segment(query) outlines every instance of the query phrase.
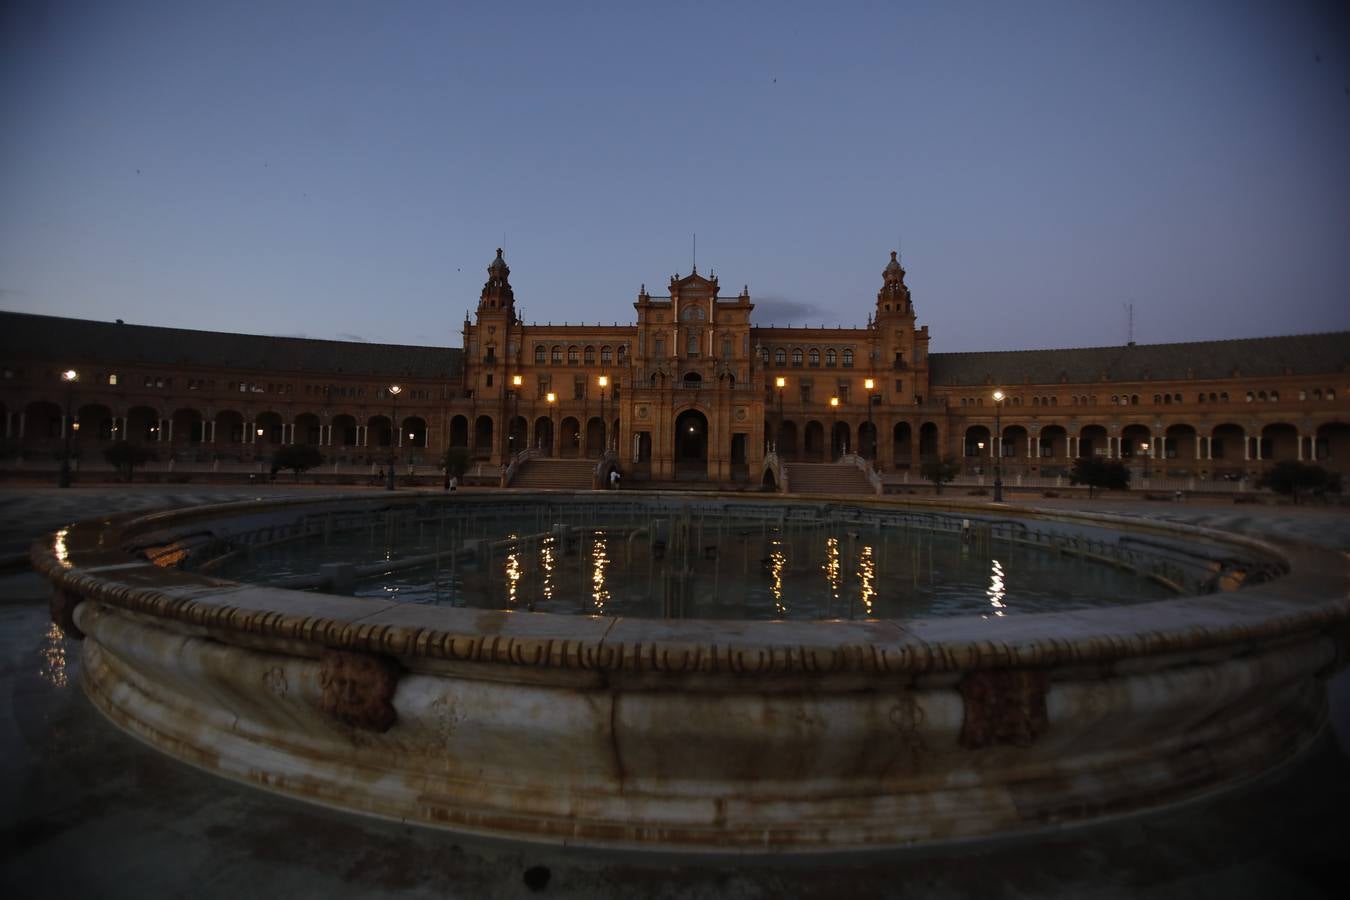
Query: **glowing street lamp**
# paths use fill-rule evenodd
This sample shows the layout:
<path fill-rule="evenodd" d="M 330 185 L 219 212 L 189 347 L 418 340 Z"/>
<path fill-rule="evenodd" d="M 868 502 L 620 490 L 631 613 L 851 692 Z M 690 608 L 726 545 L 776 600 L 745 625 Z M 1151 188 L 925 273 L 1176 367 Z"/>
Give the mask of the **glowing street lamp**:
<path fill-rule="evenodd" d="M 774 445 L 775 452 L 780 451 L 781 439 L 783 430 L 784 420 L 783 401 L 784 403 L 784 389 L 786 385 L 786 378 L 782 376 L 778 376 L 775 380 L 778 396 L 778 425 Z"/>
<path fill-rule="evenodd" d="M 549 391 L 546 395 L 546 401 L 548 405 L 550 426 L 549 433 L 550 444 L 548 456 L 553 456 L 553 449 L 555 442 L 554 405 L 557 399 L 556 393 Z"/>
<path fill-rule="evenodd" d="M 508 440 L 512 454 L 519 452 L 514 445 L 515 436 L 514 431 L 515 422 L 519 419 L 519 398 L 523 382 L 523 375 L 517 374 L 512 376 L 513 398 L 513 415 L 511 425 L 508 431 Z"/>
<path fill-rule="evenodd" d="M 396 460 L 395 437 L 399 431 L 399 427 L 397 423 L 397 397 L 403 390 L 399 384 L 390 385 L 387 389 L 392 401 L 390 440 L 389 462 L 386 489 L 391 491 L 395 489 L 395 470 Z"/>
<path fill-rule="evenodd" d="M 70 464 L 72 429 L 72 409 L 74 386 L 79 378 L 78 372 L 72 368 L 61 373 L 61 379 L 67 386 L 64 428 L 64 451 L 58 479 L 58 487 L 67 488 L 71 485 L 71 468 Z"/>
<path fill-rule="evenodd" d="M 868 426 L 868 431 L 872 436 L 873 441 L 872 450 L 872 457 L 874 460 L 876 456 L 877 442 L 875 432 L 872 421 L 871 410 L 874 398 L 873 393 L 875 386 L 875 380 L 869 377 L 864 380 L 864 385 L 867 396 L 866 422 Z M 858 443 L 860 451 L 862 448 L 862 442 L 860 439 Z"/>
<path fill-rule="evenodd" d="M 1001 406 L 1006 394 L 1000 390 L 996 390 L 992 395 L 995 402 L 996 418 L 996 425 L 995 430 L 998 436 L 994 444 L 996 454 L 995 458 L 993 492 L 993 502 L 1003 502 L 1002 492 L 1003 486 L 1001 475 L 1002 440 L 1001 425 Z"/>
<path fill-rule="evenodd" d="M 602 432 L 602 457 L 608 448 L 609 438 L 608 425 L 605 413 L 605 405 L 606 395 L 609 383 L 609 378 L 605 375 L 601 375 L 597 377 L 597 382 L 600 389 L 600 397 Z"/>
<path fill-rule="evenodd" d="M 834 461 L 834 450 L 833 441 L 837 428 L 837 411 L 839 404 L 839 397 L 833 395 L 829 401 L 832 412 L 831 420 L 832 424 L 830 436 L 830 461 Z"/>
<path fill-rule="evenodd" d="M 1150 459 L 1149 454 L 1150 446 L 1148 442 L 1141 442 L 1139 446 L 1140 451 L 1144 459 L 1144 466 L 1143 477 L 1146 479 L 1150 477 L 1149 460 Z"/>

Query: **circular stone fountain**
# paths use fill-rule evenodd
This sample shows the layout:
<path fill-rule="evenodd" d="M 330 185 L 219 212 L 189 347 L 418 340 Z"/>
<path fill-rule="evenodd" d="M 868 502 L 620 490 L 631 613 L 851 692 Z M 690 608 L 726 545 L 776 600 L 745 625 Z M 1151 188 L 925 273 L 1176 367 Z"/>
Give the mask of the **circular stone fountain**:
<path fill-rule="evenodd" d="M 356 496 L 225 505 L 75 524 L 33 547 L 33 563 L 53 584 L 52 616 L 69 634 L 83 639 L 83 682 L 92 701 L 121 728 L 185 762 L 271 790 L 357 812 L 509 838 L 655 849 L 726 852 L 858 849 L 1015 832 L 1155 808 L 1232 786 L 1293 758 L 1317 737 L 1326 719 L 1325 678 L 1344 664 L 1350 608 L 1350 567 L 1342 554 L 1117 517 L 1002 507 L 850 499 L 827 503 L 726 495 L 677 496 L 625 493 L 565 495 Z M 296 590 L 224 580 L 209 571 L 234 555 L 294 542 L 506 515 L 541 502 L 595 524 L 639 504 L 652 517 L 772 521 L 779 530 L 822 517 L 868 535 L 919 517 L 974 544 L 1018 546 L 1128 569 L 1184 594 L 1166 600 L 1029 614 L 899 618 L 852 618 L 753 621 L 671 617 L 692 607 L 663 593 L 663 617 L 546 614 Z M 493 537 L 459 532 L 432 554 L 432 565 L 497 567 Z M 349 593 L 353 571 L 345 558 L 304 585 Z M 671 550 L 717 547 L 676 527 Z"/>

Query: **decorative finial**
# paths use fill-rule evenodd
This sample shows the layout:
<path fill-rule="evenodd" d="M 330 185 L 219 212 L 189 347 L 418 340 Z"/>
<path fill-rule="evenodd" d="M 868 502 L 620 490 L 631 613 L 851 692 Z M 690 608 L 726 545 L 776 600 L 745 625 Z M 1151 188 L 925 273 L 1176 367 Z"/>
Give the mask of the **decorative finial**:
<path fill-rule="evenodd" d="M 895 251 L 891 251 L 890 255 L 892 261 L 896 261 L 897 259 L 897 252 Z"/>

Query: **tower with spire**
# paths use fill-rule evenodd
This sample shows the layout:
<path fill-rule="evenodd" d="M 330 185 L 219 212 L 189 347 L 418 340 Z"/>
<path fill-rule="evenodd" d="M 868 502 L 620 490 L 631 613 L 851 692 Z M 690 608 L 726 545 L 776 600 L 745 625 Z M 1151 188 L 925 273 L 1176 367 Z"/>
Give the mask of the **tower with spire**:
<path fill-rule="evenodd" d="M 895 251 L 891 251 L 889 262 L 882 271 L 883 283 L 878 292 L 872 324 L 874 335 L 874 351 L 878 372 L 887 372 L 894 382 L 887 394 L 891 401 L 906 404 L 920 402 L 927 389 L 928 327 L 916 328 L 914 309 L 910 290 L 905 283 L 905 271 Z"/>

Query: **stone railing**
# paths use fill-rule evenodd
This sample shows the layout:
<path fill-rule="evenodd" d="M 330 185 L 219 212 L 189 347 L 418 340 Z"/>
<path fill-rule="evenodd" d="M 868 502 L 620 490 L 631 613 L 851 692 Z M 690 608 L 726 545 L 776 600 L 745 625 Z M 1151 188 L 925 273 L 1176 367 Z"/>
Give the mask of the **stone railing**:
<path fill-rule="evenodd" d="M 869 461 L 857 453 L 846 453 L 840 459 L 841 463 L 855 466 L 864 473 L 875 494 L 880 495 L 884 493 L 884 484 L 881 477 L 875 470 Z"/>
<path fill-rule="evenodd" d="M 530 448 L 517 454 L 502 472 L 500 487 L 508 487 L 522 465 L 532 459 L 543 456 L 543 451 L 538 448 Z"/>

